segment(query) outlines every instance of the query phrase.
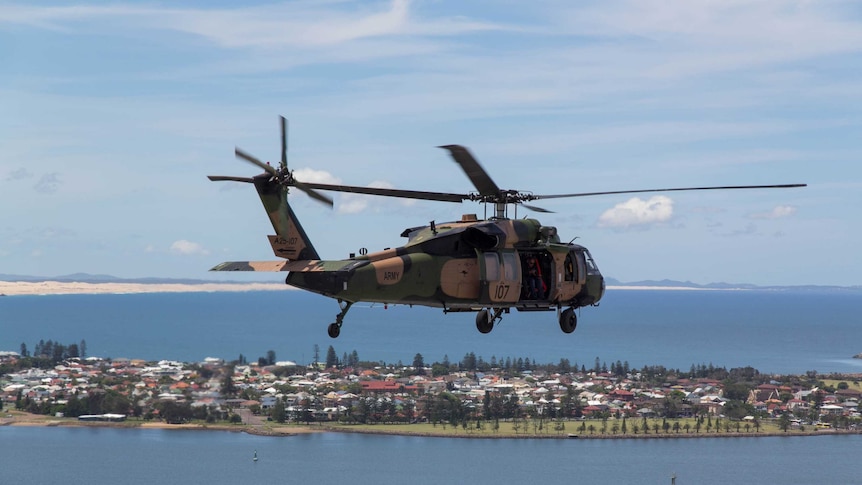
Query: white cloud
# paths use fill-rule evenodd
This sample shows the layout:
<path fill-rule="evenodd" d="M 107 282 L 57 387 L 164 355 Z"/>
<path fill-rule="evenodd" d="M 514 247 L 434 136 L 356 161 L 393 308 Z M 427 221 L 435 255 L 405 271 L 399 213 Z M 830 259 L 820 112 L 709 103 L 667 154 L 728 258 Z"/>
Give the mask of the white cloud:
<path fill-rule="evenodd" d="M 369 210 L 379 210 L 381 205 L 386 203 L 387 198 L 379 196 L 346 193 L 344 192 L 334 192 L 320 191 L 327 195 L 337 194 L 335 201 L 335 208 L 339 214 L 355 214 Z M 326 171 L 316 170 L 308 168 L 294 170 L 294 176 L 301 182 L 328 184 L 339 185 L 343 184 L 342 180 Z M 379 188 L 395 188 L 390 182 L 377 180 L 367 184 L 366 187 Z M 407 199 L 398 199 L 404 206 L 414 205 L 415 201 Z M 303 193 L 300 191 L 296 191 L 292 193 Z"/>
<path fill-rule="evenodd" d="M 341 198 L 337 206 L 338 212 L 344 214 L 354 214 L 369 210 L 380 210 L 385 203 L 391 199 L 387 197 L 356 194 L 344 194 Z M 367 187 L 378 188 L 394 188 L 393 184 L 383 181 L 375 181 L 368 184 Z M 406 199 L 398 199 L 409 205 L 415 201 Z"/>
<path fill-rule="evenodd" d="M 788 205 L 780 205 L 775 207 L 770 211 L 755 213 L 749 215 L 749 218 L 754 219 L 777 219 L 792 216 L 797 212 L 797 207 Z"/>
<path fill-rule="evenodd" d="M 312 183 L 335 184 L 342 184 L 341 180 L 330 173 L 322 170 L 316 170 L 309 168 L 301 168 L 293 171 L 294 176 L 298 181 Z"/>
<path fill-rule="evenodd" d="M 598 221 L 598 227 L 625 228 L 636 226 L 643 226 L 670 221 L 673 214 L 673 200 L 666 196 L 654 196 L 646 201 L 636 197 L 617 205 L 601 214 Z"/>
<path fill-rule="evenodd" d="M 170 252 L 175 254 L 186 255 L 207 255 L 210 253 L 203 246 L 197 243 L 186 240 L 177 240 L 170 247 Z"/>

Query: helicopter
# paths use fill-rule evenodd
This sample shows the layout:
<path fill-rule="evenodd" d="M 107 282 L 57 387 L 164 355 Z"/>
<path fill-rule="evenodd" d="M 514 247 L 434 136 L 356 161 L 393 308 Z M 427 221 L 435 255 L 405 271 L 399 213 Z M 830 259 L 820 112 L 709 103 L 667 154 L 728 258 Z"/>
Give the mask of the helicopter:
<path fill-rule="evenodd" d="M 588 306 L 598 306 L 605 292 L 605 280 L 588 249 L 572 241 L 563 243 L 555 227 L 543 225 L 535 218 L 517 218 L 517 206 L 544 214 L 552 211 L 527 203 L 535 200 L 655 192 L 805 187 L 804 184 L 717 186 L 630 190 L 542 195 L 524 191 L 499 188 L 467 148 L 460 145 L 441 145 L 468 177 L 477 191 L 463 194 L 315 183 L 298 181 L 287 165 L 287 121 L 281 116 L 281 159 L 277 169 L 236 147 L 235 156 L 265 171 L 253 177 L 208 176 L 209 180 L 251 183 L 255 187 L 276 234 L 267 236 L 277 261 L 235 261 L 218 264 L 210 271 L 254 271 L 287 272 L 285 284 L 336 299 L 340 310 L 327 329 L 330 338 L 338 338 L 347 312 L 356 302 L 415 305 L 442 308 L 443 312 L 475 312 L 477 330 L 486 335 L 513 308 L 519 311 L 556 311 L 559 326 L 564 333 L 572 333 L 577 325 L 577 309 Z M 364 248 L 343 260 L 322 260 L 288 201 L 291 187 L 300 190 L 316 201 L 332 207 L 333 199 L 319 191 L 326 191 L 458 203 L 466 201 L 477 202 L 493 207 L 493 216 L 480 220 L 476 214 L 465 214 L 458 220 L 406 228 L 400 235 L 408 239 L 404 245 L 369 253 Z M 511 206 L 516 217 L 507 217 Z"/>

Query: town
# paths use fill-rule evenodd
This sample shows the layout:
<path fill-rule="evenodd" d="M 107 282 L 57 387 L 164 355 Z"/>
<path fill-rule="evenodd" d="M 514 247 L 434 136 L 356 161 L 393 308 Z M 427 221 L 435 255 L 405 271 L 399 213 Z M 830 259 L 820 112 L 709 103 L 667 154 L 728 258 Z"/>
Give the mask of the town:
<path fill-rule="evenodd" d="M 764 431 L 805 433 L 862 431 L 859 403 L 862 392 L 859 374 L 820 376 L 814 371 L 792 376 L 765 375 L 750 367 L 729 369 L 707 365 L 692 365 L 688 372 L 651 365 L 635 370 L 619 360 L 609 366 L 598 359 L 589 367 L 561 359 L 558 363 L 538 365 L 528 358 L 484 359 L 468 352 L 461 361 L 426 363 L 419 353 L 410 364 L 360 361 L 356 351 L 339 356 L 331 345 L 322 360 L 316 345 L 314 361 L 308 364 L 277 360 L 273 350 L 251 363 L 243 355 L 231 362 L 212 357 L 196 363 L 87 357 L 85 343 L 67 345 L 41 341 L 31 354 L 23 343 L 20 352 L 0 352 L 0 424 L 10 424 L 9 410 L 67 420 L 160 422 L 166 425 L 200 424 L 257 425 L 259 431 L 277 423 L 315 424 L 337 430 L 370 430 L 410 434 L 412 424 L 444 434 L 460 433 L 495 436 L 679 436 L 705 433 L 752 434 Z"/>

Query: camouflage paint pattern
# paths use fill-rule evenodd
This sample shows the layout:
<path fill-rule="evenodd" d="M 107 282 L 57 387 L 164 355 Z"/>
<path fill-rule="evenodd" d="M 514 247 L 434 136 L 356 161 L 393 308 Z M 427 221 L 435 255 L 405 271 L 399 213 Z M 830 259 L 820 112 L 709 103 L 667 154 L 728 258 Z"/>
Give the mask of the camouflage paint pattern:
<path fill-rule="evenodd" d="M 227 262 L 214 267 L 213 271 L 287 271 L 286 284 L 349 302 L 358 301 L 425 305 L 453 309 L 475 309 L 483 307 L 530 307 L 577 306 L 587 301 L 585 288 L 590 284 L 591 303 L 598 302 L 596 285 L 604 286 L 600 276 L 589 281 L 582 269 L 574 280 L 564 278 L 566 256 L 585 249 L 576 245 L 559 244 L 555 229 L 544 227 L 535 219 L 510 220 L 506 219 L 479 220 L 466 216 L 464 220 L 408 229 L 401 235 L 409 238 L 404 246 L 342 260 L 321 260 L 292 210 L 287 203 L 287 189 L 271 181 L 266 174 L 252 179 L 277 235 L 268 236 L 274 254 L 288 261 Z M 542 254 L 547 266 L 543 275 L 549 291 L 546 298 L 538 301 L 521 301 L 522 290 L 521 265 L 523 254 Z M 486 280 L 483 256 L 492 258 L 505 254 L 499 276 L 491 281 Z"/>

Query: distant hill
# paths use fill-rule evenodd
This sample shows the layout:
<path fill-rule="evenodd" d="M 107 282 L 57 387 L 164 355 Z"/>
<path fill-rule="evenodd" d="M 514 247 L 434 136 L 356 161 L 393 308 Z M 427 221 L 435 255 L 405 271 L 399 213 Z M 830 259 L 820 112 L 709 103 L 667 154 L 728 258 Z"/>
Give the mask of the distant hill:
<path fill-rule="evenodd" d="M 841 290 L 862 291 L 862 286 L 809 285 L 781 286 L 761 286 L 744 283 L 729 283 L 721 282 L 705 284 L 699 284 L 688 281 L 665 280 L 647 280 L 632 282 L 622 282 L 613 278 L 605 277 L 606 285 L 610 286 L 627 287 L 684 288 L 701 289 L 714 289 L 783 290 Z"/>

